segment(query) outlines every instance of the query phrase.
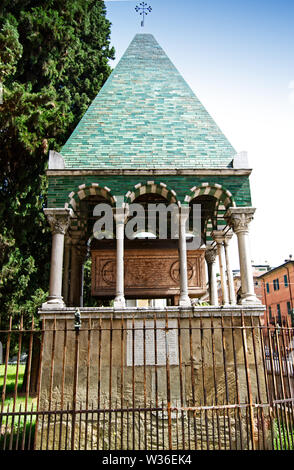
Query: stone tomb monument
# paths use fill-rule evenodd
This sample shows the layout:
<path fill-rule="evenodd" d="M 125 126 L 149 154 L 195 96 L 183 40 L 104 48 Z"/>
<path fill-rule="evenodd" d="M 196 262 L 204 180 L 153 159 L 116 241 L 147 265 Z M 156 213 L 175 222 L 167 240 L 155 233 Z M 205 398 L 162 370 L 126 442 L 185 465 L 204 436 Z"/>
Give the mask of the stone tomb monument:
<path fill-rule="evenodd" d="M 114 447 L 112 426 L 115 421 L 123 439 L 128 408 L 133 408 L 134 421 L 128 439 L 140 430 L 146 438 L 142 446 L 149 446 L 152 435 L 167 425 L 169 432 L 174 421 L 195 419 L 193 445 L 198 442 L 200 428 L 206 424 L 206 435 L 211 437 L 215 417 L 205 420 L 195 408 L 205 405 L 247 403 L 251 411 L 249 418 L 237 414 L 251 430 L 251 440 L 247 447 L 254 446 L 253 396 L 266 401 L 258 332 L 259 317 L 264 311 L 254 293 L 249 247 L 249 226 L 255 211 L 251 206 L 249 179 L 251 173 L 245 153 L 237 153 L 151 34 L 137 34 L 76 128 L 59 153 L 51 151 L 47 173 L 49 183 L 47 217 L 52 230 L 52 254 L 49 298 L 39 311 L 45 327 L 40 398 L 42 407 L 75 407 L 70 416 L 74 419 L 77 402 L 97 410 L 91 418 L 93 439 L 97 444 L 98 436 L 109 449 Z M 133 217 L 129 210 L 132 204 L 161 204 L 167 208 L 173 203 L 178 209 L 178 237 L 161 240 L 158 231 L 150 233 L 147 228 L 131 240 L 125 236 L 125 226 Z M 100 300 L 104 307 L 94 308 L 82 307 L 83 266 L 88 255 L 92 260 L 92 295 Z M 240 304 L 236 304 L 229 250 L 232 235 L 238 239 L 241 280 Z M 106 239 L 96 236 L 93 228 L 99 217 L 95 211 L 98 204 L 106 204 L 113 213 L 113 229 Z M 166 308 L 149 307 L 145 309 L 128 306 L 128 299 L 166 299 Z M 194 235 L 193 210 L 196 205 L 201 208 L 198 247 L 189 250 L 187 239 Z M 74 424 L 62 414 L 68 430 L 79 424 L 85 430 L 85 415 L 76 416 Z M 165 443 L 166 447 L 181 447 L 173 431 Z M 208 292 L 209 306 L 194 303 Z M 106 413 L 107 407 L 121 408 L 123 415 Z M 82 326 L 73 327 L 79 306 Z M 70 446 L 77 449 L 76 434 L 69 431 L 72 439 Z M 160 420 L 157 414 L 160 403 L 165 403 Z M 240 439 L 238 432 L 232 446 L 239 447 Z M 244 335 L 239 327 L 243 325 L 251 326 Z M 218 292 L 217 273 L 221 282 L 221 297 Z M 101 436 L 101 422 L 108 431 Z M 220 438 L 222 448 L 225 431 Z M 99 406 L 105 414 L 98 413 Z"/>

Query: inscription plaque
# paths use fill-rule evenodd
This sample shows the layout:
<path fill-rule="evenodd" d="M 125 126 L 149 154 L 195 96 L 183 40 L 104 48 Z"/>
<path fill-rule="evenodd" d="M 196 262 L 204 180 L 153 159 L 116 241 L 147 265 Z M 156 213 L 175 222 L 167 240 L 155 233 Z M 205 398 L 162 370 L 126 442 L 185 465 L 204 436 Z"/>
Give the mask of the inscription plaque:
<path fill-rule="evenodd" d="M 134 366 L 153 365 L 166 365 L 168 356 L 170 366 L 171 365 L 179 365 L 178 350 L 178 333 L 177 322 L 174 318 L 168 321 L 168 330 L 166 330 L 166 320 L 156 319 L 156 332 L 154 329 L 154 320 L 152 319 L 145 320 L 145 351 L 144 348 L 144 337 L 143 320 L 136 319 L 133 324 L 132 320 L 127 320 L 127 366 L 132 366 L 134 361 Z"/>

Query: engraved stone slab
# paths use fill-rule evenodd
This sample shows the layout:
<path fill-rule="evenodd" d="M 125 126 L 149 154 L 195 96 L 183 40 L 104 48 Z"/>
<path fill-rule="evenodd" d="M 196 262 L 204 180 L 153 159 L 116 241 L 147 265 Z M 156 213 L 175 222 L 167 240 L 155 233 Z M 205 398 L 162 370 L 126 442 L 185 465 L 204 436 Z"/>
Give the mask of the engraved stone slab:
<path fill-rule="evenodd" d="M 132 320 L 127 320 L 127 366 L 132 366 L 134 361 L 134 366 L 153 365 L 166 365 L 168 356 L 170 366 L 171 365 L 179 365 L 178 348 L 178 333 L 177 322 L 174 318 L 168 321 L 168 331 L 166 331 L 166 324 L 165 320 L 156 320 L 156 332 L 154 329 L 154 320 L 152 319 L 145 320 L 145 351 L 144 348 L 144 329 L 143 320 L 139 319 L 134 321 L 134 325 Z M 155 363 L 155 358 L 157 359 Z"/>
<path fill-rule="evenodd" d="M 167 296 L 179 295 L 180 291 L 179 280 L 179 257 L 178 250 L 172 249 L 158 249 L 126 249 L 124 255 L 124 279 L 125 297 L 132 296 L 135 298 L 163 298 Z M 115 295 L 116 275 L 116 249 L 110 249 L 108 250 L 91 250 L 92 262 L 92 295 L 97 296 L 110 296 Z M 192 250 L 188 252 L 187 266 L 189 291 L 190 295 L 198 297 L 206 293 L 206 284 L 204 250 Z"/>

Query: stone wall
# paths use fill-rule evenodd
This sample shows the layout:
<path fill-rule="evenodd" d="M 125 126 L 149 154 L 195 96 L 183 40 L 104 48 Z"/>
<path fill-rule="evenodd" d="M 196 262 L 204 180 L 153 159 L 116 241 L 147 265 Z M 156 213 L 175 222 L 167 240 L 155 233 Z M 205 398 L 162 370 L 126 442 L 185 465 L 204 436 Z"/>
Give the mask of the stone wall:
<path fill-rule="evenodd" d="M 258 310 L 242 309 L 245 314 L 242 321 L 240 307 L 218 309 L 210 307 L 185 310 L 169 306 L 166 310 L 152 309 L 132 309 L 120 312 L 109 309 L 81 309 L 81 328 L 74 331 L 74 309 L 67 309 L 54 313 L 41 313 L 45 321 L 45 326 L 40 397 L 40 406 L 42 410 L 66 408 L 77 410 L 75 435 L 81 441 L 88 425 L 90 441 L 102 448 L 124 447 L 135 445 L 136 449 L 148 445 L 157 432 L 160 437 L 157 446 L 167 448 L 172 444 L 173 448 L 191 447 L 208 448 L 214 439 L 217 446 L 239 448 L 242 431 L 252 436 L 258 432 L 257 412 L 249 404 L 267 404 L 267 397 Z M 68 420 L 65 413 L 63 419 L 64 435 L 71 436 L 72 414 Z M 224 408 L 223 405 L 242 405 L 238 407 Z M 82 409 L 89 411 L 88 415 L 78 412 Z M 242 447 L 251 447 L 250 439 Z M 54 426 L 51 418 L 52 434 Z"/>

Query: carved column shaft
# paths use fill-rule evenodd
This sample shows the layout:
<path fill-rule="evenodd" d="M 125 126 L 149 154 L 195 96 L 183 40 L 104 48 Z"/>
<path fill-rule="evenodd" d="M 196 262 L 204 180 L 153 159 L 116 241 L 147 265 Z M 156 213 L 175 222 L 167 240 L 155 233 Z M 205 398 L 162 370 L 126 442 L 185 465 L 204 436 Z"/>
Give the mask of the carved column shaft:
<path fill-rule="evenodd" d="M 77 246 L 74 244 L 72 244 L 71 251 L 71 264 L 70 285 L 70 305 L 73 306 L 78 306 L 79 302 L 78 300 L 79 298 L 79 272 L 78 259 Z"/>
<path fill-rule="evenodd" d="M 210 304 L 216 306 L 219 304 L 218 299 L 217 278 L 216 275 L 216 262 L 217 250 L 213 248 L 207 248 L 206 250 L 205 257 L 207 264 L 208 272 L 209 284 Z"/>
<path fill-rule="evenodd" d="M 85 245 L 79 244 L 80 240 L 78 234 L 74 234 L 72 239 L 71 258 L 71 268 L 70 291 L 70 306 L 81 306 L 81 301 L 83 277 L 82 269 L 84 261 L 86 254 L 86 249 Z"/>
<path fill-rule="evenodd" d="M 69 240 L 65 239 L 64 253 L 64 257 L 63 278 L 63 285 L 62 289 L 64 302 L 67 304 L 69 299 L 69 280 L 70 262 L 70 258 L 71 248 Z"/>
<path fill-rule="evenodd" d="M 236 298 L 234 284 L 233 275 L 230 262 L 229 251 L 229 242 L 234 234 L 230 231 L 225 234 L 224 241 L 224 247 L 226 263 L 227 278 L 228 282 L 229 300 L 232 305 L 236 304 Z"/>
<path fill-rule="evenodd" d="M 49 297 L 47 301 L 43 306 L 46 307 L 54 306 L 57 304 L 64 306 L 62 295 L 62 277 L 63 263 L 64 241 L 64 237 L 69 225 L 70 217 L 73 212 L 69 209 L 44 209 L 45 214 L 51 227 L 52 233 L 52 244 L 51 259 L 50 274 Z"/>
<path fill-rule="evenodd" d="M 251 260 L 249 246 L 249 224 L 253 218 L 255 209 L 250 207 L 233 207 L 228 209 L 225 215 L 228 224 L 232 227 L 238 238 L 238 244 L 240 268 L 241 280 L 241 288 L 242 292 L 241 299 L 241 304 L 252 303 L 260 303 L 255 294 L 254 290 L 253 273 L 252 274 Z"/>
<path fill-rule="evenodd" d="M 229 304 L 228 289 L 226 278 L 225 262 L 224 241 L 224 235 L 223 231 L 217 231 L 217 230 L 212 232 L 212 236 L 217 245 L 218 254 L 219 260 L 219 265 L 221 281 L 222 296 L 223 300 L 223 305 L 225 305 Z"/>
<path fill-rule="evenodd" d="M 179 217 L 179 247 L 180 269 L 180 292 L 179 305 L 185 307 L 191 306 L 191 301 L 189 297 L 188 288 L 187 258 L 186 232 L 186 223 L 188 219 L 189 215 L 189 207 L 181 207 Z"/>
<path fill-rule="evenodd" d="M 127 215 L 125 208 L 119 207 L 114 210 L 114 217 L 116 225 L 116 294 L 114 302 L 114 308 L 125 308 L 124 285 L 124 235 L 125 223 Z"/>

